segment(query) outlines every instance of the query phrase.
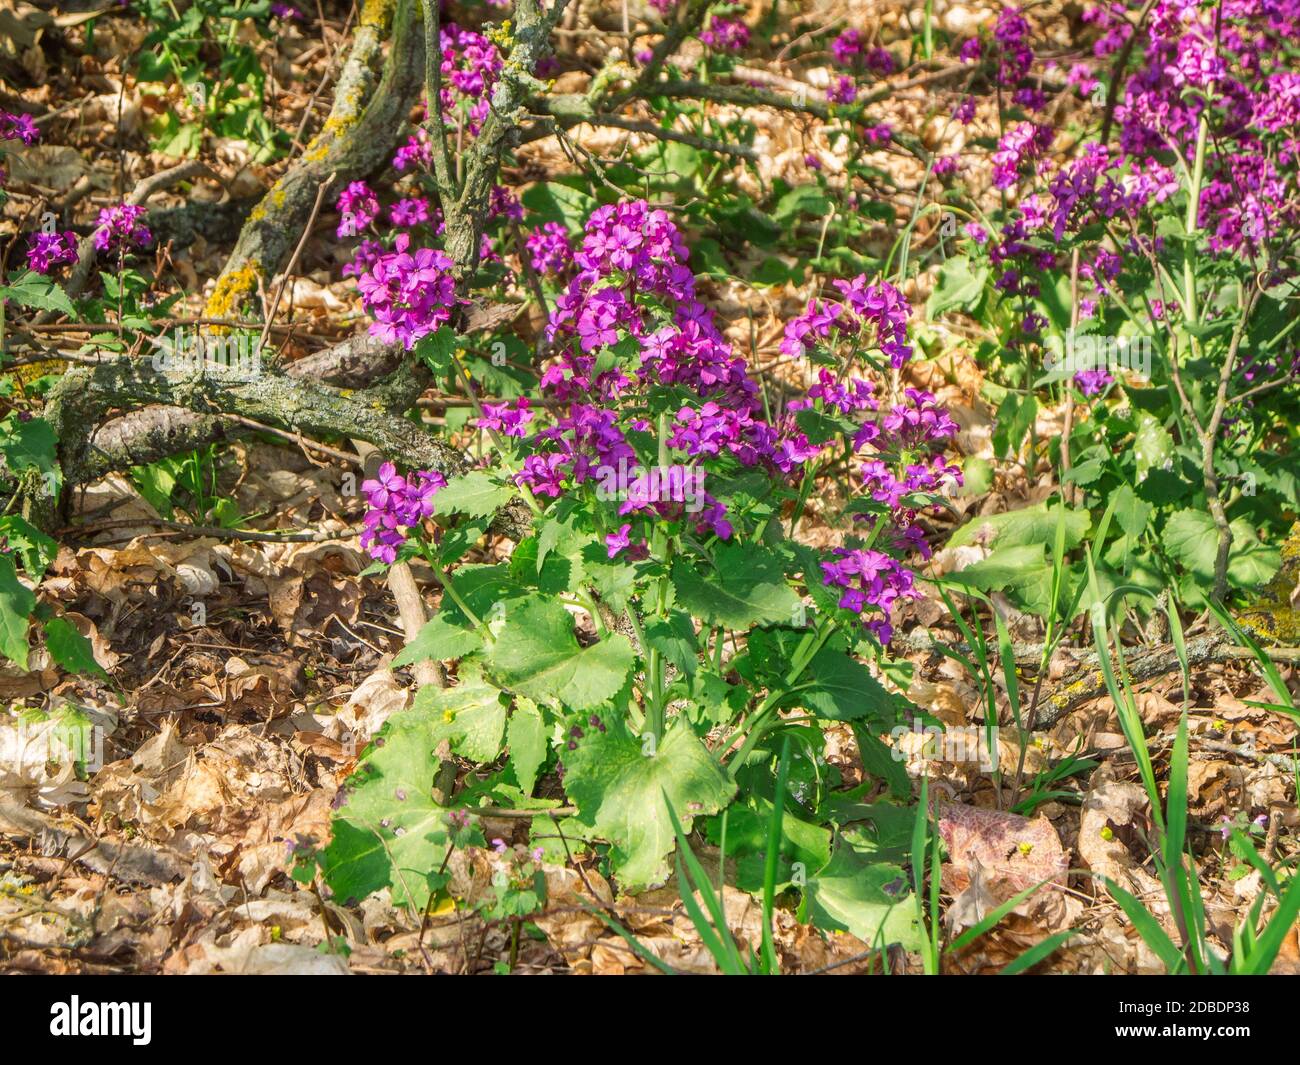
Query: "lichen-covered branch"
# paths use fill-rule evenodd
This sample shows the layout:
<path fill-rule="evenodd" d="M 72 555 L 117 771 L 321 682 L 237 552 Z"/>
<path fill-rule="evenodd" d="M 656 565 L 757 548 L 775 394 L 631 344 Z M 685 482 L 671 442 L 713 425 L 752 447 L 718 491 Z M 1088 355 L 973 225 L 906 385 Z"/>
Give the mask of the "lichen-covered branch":
<path fill-rule="evenodd" d="M 249 217 L 204 309 L 208 317 L 234 317 L 257 289 L 282 268 L 300 234 L 323 184 L 327 197 L 348 183 L 374 171 L 391 156 L 408 111 L 418 96 L 422 77 L 420 58 L 423 50 L 414 27 L 414 0 L 365 0 L 349 54 L 340 75 L 330 116 L 296 162 L 277 181 Z M 392 40 L 380 74 L 384 41 Z"/>

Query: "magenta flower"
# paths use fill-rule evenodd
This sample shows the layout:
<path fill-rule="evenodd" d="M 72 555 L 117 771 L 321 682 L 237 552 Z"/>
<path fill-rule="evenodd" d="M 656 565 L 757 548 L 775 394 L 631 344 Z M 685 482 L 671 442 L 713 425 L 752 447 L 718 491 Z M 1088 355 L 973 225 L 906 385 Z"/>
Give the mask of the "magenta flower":
<path fill-rule="evenodd" d="M 35 233 L 30 238 L 26 255 L 29 268 L 40 274 L 48 274 L 59 265 L 74 263 L 77 258 L 77 242 L 75 234 L 71 232 L 54 233 Z"/>
<path fill-rule="evenodd" d="M 124 203 L 112 207 L 101 209 L 97 218 L 94 239 L 95 247 L 102 252 L 115 252 L 123 253 L 146 246 L 152 239 L 151 231 L 140 221 L 145 213 L 143 206 Z"/>

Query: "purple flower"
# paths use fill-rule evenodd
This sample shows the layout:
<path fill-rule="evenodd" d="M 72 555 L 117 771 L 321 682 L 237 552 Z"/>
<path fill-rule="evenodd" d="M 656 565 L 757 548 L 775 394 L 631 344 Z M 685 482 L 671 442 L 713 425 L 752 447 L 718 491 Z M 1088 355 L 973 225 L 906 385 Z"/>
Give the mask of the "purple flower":
<path fill-rule="evenodd" d="M 0 138 L 7 140 L 21 140 L 23 144 L 30 146 L 40 139 L 40 132 L 30 115 L 20 113 L 12 114 L 5 112 L 0 112 Z"/>
<path fill-rule="evenodd" d="M 560 274 L 572 264 L 574 252 L 565 228 L 561 223 L 548 222 L 532 232 L 525 241 L 525 246 L 530 255 L 532 268 L 539 274 Z"/>
<path fill-rule="evenodd" d="M 478 427 L 486 430 L 499 432 L 509 437 L 523 437 L 527 435 L 527 427 L 534 417 L 534 412 L 529 409 L 530 403 L 528 397 L 519 397 L 513 405 L 507 402 L 482 404 L 484 416 L 474 422 Z"/>
<path fill-rule="evenodd" d="M 94 244 L 99 251 L 124 253 L 147 245 L 152 239 L 151 231 L 140 221 L 146 211 L 143 206 L 124 203 L 112 207 L 101 209 L 97 218 Z"/>
<path fill-rule="evenodd" d="M 699 40 L 707 46 L 719 51 L 741 52 L 750 42 L 750 28 L 742 21 L 738 19 L 712 16 L 708 27 L 699 33 Z"/>
<path fill-rule="evenodd" d="M 857 97 L 857 87 L 852 77 L 840 76 L 834 80 L 826 93 L 829 102 L 843 104 L 852 104 Z"/>
<path fill-rule="evenodd" d="M 361 487 L 369 508 L 363 519 L 363 531 L 360 539 L 361 545 L 375 559 L 391 564 L 396 559 L 397 551 L 407 539 L 403 530 L 414 526 L 434 514 L 434 498 L 438 490 L 447 485 L 443 475 L 435 471 L 417 471 L 411 480 L 398 474 L 394 463 L 384 462 L 379 467 L 374 478 L 365 480 Z"/>
<path fill-rule="evenodd" d="M 77 258 L 77 239 L 72 232 L 54 233 L 35 233 L 30 238 L 26 255 L 29 268 L 38 273 L 49 274 L 57 265 L 74 263 Z"/>
<path fill-rule="evenodd" d="M 405 228 L 409 228 L 419 224 L 429 223 L 430 214 L 428 201 L 422 197 L 412 197 L 397 201 L 390 207 L 390 217 L 394 225 Z"/>
<path fill-rule="evenodd" d="M 605 538 L 608 558 L 613 559 L 622 551 L 630 546 L 629 533 L 632 525 L 624 523 L 616 533 L 607 534 Z"/>
<path fill-rule="evenodd" d="M 340 238 L 357 236 L 376 219 L 380 210 L 379 202 L 374 193 L 364 181 L 354 181 L 344 188 L 337 199 L 336 206 L 341 217 L 335 234 Z"/>
<path fill-rule="evenodd" d="M 452 260 L 441 252 L 423 247 L 408 254 L 409 240 L 405 233 L 397 238 L 395 252 L 378 256 L 358 281 L 358 288 L 367 311 L 375 319 L 370 328 L 371 334 L 386 342 L 401 341 L 407 350 L 448 320 L 457 301 Z"/>

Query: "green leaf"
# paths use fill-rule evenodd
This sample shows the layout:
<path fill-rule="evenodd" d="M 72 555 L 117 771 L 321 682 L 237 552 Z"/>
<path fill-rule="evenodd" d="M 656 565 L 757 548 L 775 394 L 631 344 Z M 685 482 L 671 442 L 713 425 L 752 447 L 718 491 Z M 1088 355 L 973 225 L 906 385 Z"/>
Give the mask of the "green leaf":
<path fill-rule="evenodd" d="M 814 926 L 829 931 L 847 931 L 873 947 L 883 947 L 895 943 L 910 951 L 919 951 L 924 940 L 924 932 L 918 920 L 917 906 L 900 866 L 891 862 L 875 861 L 860 855 L 850 846 L 842 843 L 826 867 L 810 878 L 807 887 L 808 911 Z"/>
<path fill-rule="evenodd" d="M 927 314 L 930 319 L 934 319 L 951 309 L 974 311 L 983 297 L 989 276 L 988 266 L 982 264 L 975 266 L 967 256 L 957 255 L 946 260 L 940 267 L 938 281 L 927 303 Z"/>
<path fill-rule="evenodd" d="M 17 553 L 22 561 L 23 568 L 31 578 L 39 581 L 57 553 L 57 543 L 17 514 L 0 517 L 0 540 L 7 542 L 9 548 Z"/>
<path fill-rule="evenodd" d="M 811 660 L 809 672 L 814 684 L 798 693 L 803 705 L 822 718 L 839 721 L 853 721 L 868 718 L 886 730 L 894 725 L 899 709 L 899 699 L 887 691 L 866 667 L 845 652 L 824 648 Z"/>
<path fill-rule="evenodd" d="M 62 474 L 56 460 L 56 441 L 52 427 L 42 418 L 33 418 L 23 422 L 15 414 L 4 419 L 0 424 L 0 450 L 11 472 L 17 474 L 33 468 L 43 477 L 47 478 L 51 492 L 57 492 L 62 482 Z"/>
<path fill-rule="evenodd" d="M 506 734 L 510 763 L 520 787 L 526 795 L 531 795 L 536 783 L 538 773 L 546 758 L 547 748 L 545 722 L 540 710 L 529 700 L 519 697 L 509 719 Z"/>
<path fill-rule="evenodd" d="M 955 531 L 948 541 L 947 547 L 964 546 L 974 541 L 987 527 L 991 527 L 994 536 L 992 543 L 1002 548 L 1033 544 L 1052 545 L 1054 542 L 1060 504 L 1049 506 L 1044 502 L 1033 506 L 999 514 L 975 517 Z M 1065 549 L 1071 550 L 1080 544 L 1091 527 L 1091 518 L 1086 510 L 1068 509 L 1065 514 Z"/>
<path fill-rule="evenodd" d="M 422 911 L 434 890 L 433 878 L 444 857 L 448 843 L 445 810 L 434 803 L 431 794 L 438 765 L 434 755 L 433 708 L 417 706 L 393 716 L 362 755 L 356 770 L 345 783 L 346 801 L 333 819 L 333 839 L 320 855 L 320 867 L 327 883 L 340 902 L 359 901 L 384 887 L 391 888 L 393 903 Z"/>
<path fill-rule="evenodd" d="M 540 217 L 539 221 L 554 221 L 563 223 L 571 233 L 580 232 L 587 218 L 598 205 L 598 201 L 587 193 L 558 182 L 547 182 L 532 186 L 522 196 L 522 204 Z"/>
<path fill-rule="evenodd" d="M 947 576 L 947 580 L 985 591 L 996 591 L 1020 584 L 1024 579 L 1027 571 L 1048 569 L 1041 544 L 1023 544 L 1007 547 L 1000 546 L 987 557 Z"/>
<path fill-rule="evenodd" d="M 505 687 L 539 701 L 556 700 L 576 710 L 590 709 L 613 696 L 622 688 L 635 657 L 631 644 L 623 634 L 611 634 L 592 646 L 580 647 L 575 639 L 571 617 L 560 603 L 533 597 L 508 609 L 504 628 L 486 654 L 491 673 Z"/>
<path fill-rule="evenodd" d="M 1139 537 L 1145 529 L 1150 518 L 1153 508 L 1150 504 L 1139 498 L 1130 486 L 1126 484 L 1120 487 L 1114 495 L 1115 517 L 1124 532 L 1134 538 Z"/>
<path fill-rule="evenodd" d="M 34 271 L 29 270 L 9 284 L 0 288 L 0 298 L 11 300 L 21 306 L 44 311 L 56 311 L 76 318 L 76 310 L 66 293 L 57 283 Z"/>
<path fill-rule="evenodd" d="M 1134 456 L 1136 460 L 1136 483 L 1142 483 L 1151 471 L 1160 471 L 1168 469 L 1173 460 L 1174 450 L 1174 442 L 1172 436 L 1163 426 L 1159 420 L 1146 411 L 1138 411 L 1138 426 L 1134 441 Z"/>
<path fill-rule="evenodd" d="M 391 666 L 395 668 L 428 660 L 443 661 L 459 658 L 478 649 L 482 643 L 482 637 L 475 631 L 450 622 L 441 610 L 422 626 L 416 636 L 392 661 Z"/>
<path fill-rule="evenodd" d="M 512 488 L 494 483 L 484 472 L 475 471 L 453 479 L 433 497 L 437 514 L 462 513 L 474 518 L 491 515 L 509 500 L 515 494 Z"/>
<path fill-rule="evenodd" d="M 669 869 L 667 858 L 673 847 L 674 833 L 665 795 L 678 812 L 684 832 L 690 833 L 694 816 L 717 814 L 733 795 L 736 787 L 686 724 L 675 721 L 655 750 L 641 740 L 613 728 L 606 732 L 589 731 L 578 743 L 577 751 L 564 751 L 565 789 L 579 809 L 578 819 L 612 844 L 612 863 L 622 889 L 642 888 L 666 879 Z"/>
<path fill-rule="evenodd" d="M 449 688 L 423 687 L 417 692 L 411 712 L 424 715 L 428 722 L 428 736 L 435 745 L 447 738 L 454 752 L 470 760 L 485 763 L 495 760 L 501 751 L 505 728 L 507 711 L 502 701 L 500 689 L 487 682 L 473 666 L 462 668 L 459 684 Z"/>
<path fill-rule="evenodd" d="M 865 772 L 887 783 L 891 795 L 906 799 L 911 797 L 911 783 L 907 773 L 905 760 L 898 757 L 898 751 L 883 742 L 868 727 L 856 722 L 852 727 L 858 746 L 860 758 Z"/>
<path fill-rule="evenodd" d="M 646 626 L 645 631 L 646 640 L 650 647 L 660 652 L 666 660 L 684 673 L 693 674 L 698 666 L 698 642 L 694 626 L 689 615 L 680 611 L 670 611 L 665 617 Z"/>
<path fill-rule="evenodd" d="M 1170 516 L 1163 532 L 1162 539 L 1168 555 L 1201 581 L 1212 581 L 1218 545 L 1218 531 L 1211 516 L 1204 511 L 1185 509 Z M 1239 518 L 1230 523 L 1233 541 L 1229 554 L 1228 575 L 1235 586 L 1257 587 L 1268 582 L 1281 565 L 1280 551 L 1260 543 L 1253 527 L 1243 519 Z"/>
<path fill-rule="evenodd" d="M 108 675 L 95 659 L 91 642 L 64 617 L 54 617 L 45 622 L 46 647 L 56 662 L 68 672 L 98 676 L 107 679 Z"/>
<path fill-rule="evenodd" d="M 820 187 L 811 184 L 797 187 L 784 194 L 777 203 L 772 212 L 773 220 L 785 226 L 798 216 L 824 217 L 831 209 L 830 201 Z"/>
<path fill-rule="evenodd" d="M 671 576 L 678 604 L 709 624 L 740 630 L 762 623 L 789 623 L 796 617 L 801 603 L 786 582 L 779 559 L 772 552 L 749 545 L 728 543 L 719 546 L 715 553 L 715 567 L 710 570 L 698 570 L 681 557 L 674 560 Z"/>
<path fill-rule="evenodd" d="M 35 595 L 20 582 L 13 562 L 9 555 L 0 553 L 0 653 L 25 671 L 28 661 L 28 646 L 27 635 L 30 616 L 36 605 Z"/>

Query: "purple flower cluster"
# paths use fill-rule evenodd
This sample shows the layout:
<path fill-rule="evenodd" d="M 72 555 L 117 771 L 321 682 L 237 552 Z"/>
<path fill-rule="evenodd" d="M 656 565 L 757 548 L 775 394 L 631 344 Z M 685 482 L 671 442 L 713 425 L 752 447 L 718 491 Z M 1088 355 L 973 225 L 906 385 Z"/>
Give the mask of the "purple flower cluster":
<path fill-rule="evenodd" d="M 748 46 L 750 39 L 750 28 L 739 19 L 712 16 L 708 26 L 700 32 L 699 38 L 702 43 L 717 51 L 741 52 Z"/>
<path fill-rule="evenodd" d="M 368 268 L 358 279 L 358 288 L 367 311 L 375 319 L 369 333 L 386 342 L 400 341 L 408 351 L 423 337 L 433 332 L 443 323 L 449 320 L 456 301 L 452 260 L 442 252 L 425 247 L 408 253 L 409 237 L 404 233 L 397 236 L 394 252 L 378 254 Z"/>
<path fill-rule="evenodd" d="M 523 437 L 527 435 L 527 427 L 533 420 L 536 414 L 530 409 L 530 400 L 526 397 L 520 397 L 512 404 L 508 402 L 482 404 L 483 417 L 475 420 L 476 427 L 491 431 L 498 432 L 510 437 Z"/>
<path fill-rule="evenodd" d="M 561 274 L 572 264 L 574 252 L 565 227 L 558 222 L 547 222 L 533 231 L 526 239 L 525 246 L 530 256 L 531 266 L 538 274 Z"/>
<path fill-rule="evenodd" d="M 883 47 L 866 47 L 861 34 L 857 29 L 849 28 L 840 33 L 831 43 L 830 50 L 834 61 L 839 65 L 845 67 L 863 67 L 880 76 L 892 74 L 896 67 L 893 55 Z"/>
<path fill-rule="evenodd" d="M 679 387 L 699 397 L 681 409 L 669 429 L 668 445 L 692 457 L 711 459 L 726 457 L 746 465 L 762 463 L 785 475 L 817 452 L 791 421 L 774 424 L 762 420 L 758 388 L 715 325 L 710 311 L 697 299 L 685 241 L 666 213 L 634 200 L 598 208 L 588 219 L 580 246 L 571 253 L 573 276 L 555 302 L 546 334 L 557 358 L 543 371 L 542 389 L 568 407 L 553 425 L 535 434 L 529 443 L 539 450 L 528 456 L 517 479 L 537 494 L 553 497 L 594 479 L 600 470 L 637 464 L 636 452 L 624 434 L 629 430 L 648 432 L 652 427 L 636 416 L 621 421 L 616 410 L 634 402 L 633 396 L 652 386 Z M 664 500 L 639 481 L 630 486 L 619 513 L 663 519 L 690 517 L 698 531 L 726 538 L 733 532 L 723 507 L 705 494 L 698 509 L 686 514 L 680 500 Z M 555 250 L 563 231 L 542 229 L 529 246 L 535 255 L 551 246 L 558 267 L 565 254 Z"/>
<path fill-rule="evenodd" d="M 851 104 L 857 99 L 857 87 L 852 77 L 840 76 L 833 80 L 826 92 L 828 102 L 843 104 Z"/>
<path fill-rule="evenodd" d="M 362 547 L 375 559 L 390 564 L 395 561 L 398 550 L 407 538 L 406 531 L 434 513 L 434 496 L 447 482 L 441 473 L 418 470 L 410 480 L 398 474 L 393 463 L 385 462 L 377 469 L 376 478 L 364 480 L 361 488 L 369 507 L 363 521 L 364 528 L 360 540 Z"/>
<path fill-rule="evenodd" d="M 504 65 L 504 61 L 495 44 L 483 34 L 450 23 L 442 26 L 440 38 L 443 59 L 441 67 L 442 82 L 441 95 L 442 110 L 447 121 L 460 125 L 459 115 L 463 109 L 465 130 L 471 135 L 476 135 L 488 113 L 490 92 Z"/>
<path fill-rule="evenodd" d="M 864 324 L 873 325 L 876 346 L 895 368 L 901 368 L 912 355 L 912 349 L 906 342 L 907 321 L 911 308 L 897 288 L 885 281 L 868 284 L 865 273 L 849 281 L 836 280 L 833 284 L 843 297 L 840 302 L 810 300 L 805 313 L 787 322 L 780 350 L 790 357 L 802 357 L 819 341 L 832 341 L 841 337 L 858 336 Z"/>
<path fill-rule="evenodd" d="M 94 238 L 95 247 L 102 252 L 115 252 L 123 253 L 146 246 L 152 239 L 152 234 L 141 220 L 146 212 L 143 206 L 124 203 L 101 209 L 97 217 Z"/>
<path fill-rule="evenodd" d="M 1025 164 L 1037 160 L 1049 149 L 1055 134 L 1050 126 L 1025 121 L 1012 127 L 1003 134 L 993 155 L 993 186 L 1003 190 L 1015 186 Z"/>
<path fill-rule="evenodd" d="M 893 635 L 888 613 L 898 600 L 921 598 L 921 593 L 914 587 L 914 573 L 889 555 L 879 550 L 834 548 L 833 559 L 821 561 L 823 584 L 841 589 L 838 605 L 860 615 L 869 607 L 879 610 L 883 616 L 865 621 L 865 626 L 874 633 L 882 644 L 887 644 Z"/>
<path fill-rule="evenodd" d="M 413 135 L 409 136 L 405 144 L 398 148 L 392 160 L 392 167 L 399 172 L 408 169 L 427 169 L 432 164 L 432 152 L 427 131 L 422 125 Z"/>
<path fill-rule="evenodd" d="M 48 274 L 59 265 L 75 262 L 77 258 L 77 239 L 72 232 L 36 233 L 31 236 L 26 256 L 29 269 L 41 274 Z"/>
<path fill-rule="evenodd" d="M 360 235 L 376 218 L 381 211 L 377 196 L 364 181 L 354 181 L 345 187 L 339 195 L 335 205 L 341 217 L 335 234 L 341 239 Z"/>

